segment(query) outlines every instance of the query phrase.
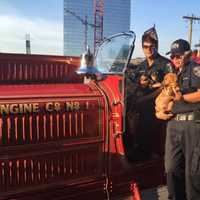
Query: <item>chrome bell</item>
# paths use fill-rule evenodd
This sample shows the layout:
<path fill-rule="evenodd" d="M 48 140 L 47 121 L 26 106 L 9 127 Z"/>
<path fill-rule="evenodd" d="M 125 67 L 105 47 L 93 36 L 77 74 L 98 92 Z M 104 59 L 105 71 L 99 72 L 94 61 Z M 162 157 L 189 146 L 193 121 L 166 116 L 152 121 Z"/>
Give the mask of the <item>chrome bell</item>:
<path fill-rule="evenodd" d="M 87 45 L 87 49 L 86 52 L 82 54 L 80 58 L 81 58 L 80 67 L 77 71 L 78 74 L 88 74 L 95 73 L 96 69 L 94 66 L 94 57 L 90 50 L 88 46 Z"/>
<path fill-rule="evenodd" d="M 86 78 L 92 80 L 90 79 L 97 80 L 102 80 L 104 77 L 102 73 L 94 66 L 94 57 L 89 48 L 88 46 L 86 52 L 81 55 L 81 62 L 80 67 L 76 72 L 79 74 L 85 74 L 85 76 Z"/>

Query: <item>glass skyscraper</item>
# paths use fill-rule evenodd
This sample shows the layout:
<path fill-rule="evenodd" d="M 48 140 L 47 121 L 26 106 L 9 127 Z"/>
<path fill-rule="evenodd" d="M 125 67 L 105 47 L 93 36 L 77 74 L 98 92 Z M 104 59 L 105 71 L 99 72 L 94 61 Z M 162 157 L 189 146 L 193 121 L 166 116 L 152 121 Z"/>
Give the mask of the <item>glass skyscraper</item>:
<path fill-rule="evenodd" d="M 94 24 L 94 15 L 93 0 L 64 0 L 64 55 L 75 56 L 80 56 L 84 52 L 85 48 L 86 28 L 88 29 L 87 34 L 87 43 L 93 51 L 94 32 L 94 28 L 88 24 L 87 28 L 80 20 L 86 20 L 90 24 Z M 114 34 L 121 32 L 128 31 L 130 30 L 130 0 L 104 0 L 104 7 L 103 30 L 103 37 L 107 37 Z"/>

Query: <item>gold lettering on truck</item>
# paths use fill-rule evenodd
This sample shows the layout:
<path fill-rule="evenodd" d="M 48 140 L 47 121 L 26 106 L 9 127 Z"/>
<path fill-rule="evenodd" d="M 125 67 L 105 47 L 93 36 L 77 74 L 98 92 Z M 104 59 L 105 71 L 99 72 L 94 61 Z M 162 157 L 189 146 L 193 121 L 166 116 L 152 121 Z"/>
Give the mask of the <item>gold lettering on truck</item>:
<path fill-rule="evenodd" d="M 56 111 L 58 111 L 62 108 L 61 107 L 59 102 L 55 102 L 54 107 Z"/>
<path fill-rule="evenodd" d="M 39 112 L 39 104 L 37 103 L 33 103 L 33 112 L 36 112 L 34 113 Z"/>
<path fill-rule="evenodd" d="M 9 112 L 14 114 L 17 113 L 29 113 L 33 112 L 32 108 L 32 104 L 10 104 L 9 107 Z"/>
<path fill-rule="evenodd" d="M 22 105 L 23 110 L 22 108 L 22 111 L 20 108 L 20 112 L 23 113 L 31 113 L 32 111 L 32 104 L 19 104 Z"/>
<path fill-rule="evenodd" d="M 10 113 L 19 113 L 19 105 L 17 104 L 11 104 L 10 107 Z"/>
<path fill-rule="evenodd" d="M 48 103 L 47 102 L 45 107 L 46 111 L 51 112 L 54 110 L 53 106 L 53 102 L 49 102 Z"/>
<path fill-rule="evenodd" d="M 53 112 L 56 111 L 56 112 L 63 111 L 76 111 L 80 110 L 81 106 L 79 101 L 69 101 L 65 102 L 48 102 L 44 104 L 36 103 L 22 103 L 4 104 L 0 104 L 0 114 L 9 114 L 26 113 L 37 113 L 41 111 Z M 86 106 L 88 110 L 89 105 L 87 101 Z"/>
<path fill-rule="evenodd" d="M 46 111 L 51 112 L 56 111 L 60 111 L 61 110 L 61 106 L 59 102 L 48 102 L 47 104 L 46 102 L 45 109 Z"/>
<path fill-rule="evenodd" d="M 0 107 L 0 112 L 1 114 L 6 113 L 4 114 L 9 114 L 9 106 L 10 108 L 9 104 L 1 104 Z"/>
<path fill-rule="evenodd" d="M 80 102 L 66 102 L 66 111 L 70 111 L 79 110 L 80 108 Z"/>
<path fill-rule="evenodd" d="M 39 103 L 28 104 L 24 103 L 26 104 L 0 104 L 0 114 L 9 114 L 9 113 L 13 114 L 22 113 L 26 113 L 39 112 L 40 110 Z"/>

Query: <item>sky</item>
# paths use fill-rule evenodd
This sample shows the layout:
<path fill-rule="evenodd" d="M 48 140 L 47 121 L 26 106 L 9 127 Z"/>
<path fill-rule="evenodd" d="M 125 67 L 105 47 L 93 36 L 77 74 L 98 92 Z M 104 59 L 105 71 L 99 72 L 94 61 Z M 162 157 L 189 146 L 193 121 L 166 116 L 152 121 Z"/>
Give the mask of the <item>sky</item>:
<path fill-rule="evenodd" d="M 36 54 L 48 54 L 63 55 L 63 0 L 0 0 L 0 52 L 19 53 L 25 53 L 25 35 L 30 33 L 31 47 L 31 53 Z"/>
<path fill-rule="evenodd" d="M 31 43 L 31 53 L 36 54 L 46 54 L 63 55 L 63 0 L 0 0 L 0 22 L 1 26 L 0 31 L 0 52 L 19 53 L 25 53 L 25 35 L 30 33 Z M 130 29 L 136 33 L 136 45 L 134 53 L 134 57 L 142 57 L 143 55 L 141 47 L 141 37 L 143 32 L 151 27 L 155 24 L 159 38 L 159 51 L 163 56 L 168 51 L 172 42 L 177 39 L 182 38 L 187 40 L 188 38 L 189 22 L 181 17 L 194 15 L 200 18 L 200 0 L 131 0 L 131 25 Z M 192 48 L 194 48 L 194 44 L 200 43 L 200 22 L 196 21 L 193 25 L 193 31 Z"/>

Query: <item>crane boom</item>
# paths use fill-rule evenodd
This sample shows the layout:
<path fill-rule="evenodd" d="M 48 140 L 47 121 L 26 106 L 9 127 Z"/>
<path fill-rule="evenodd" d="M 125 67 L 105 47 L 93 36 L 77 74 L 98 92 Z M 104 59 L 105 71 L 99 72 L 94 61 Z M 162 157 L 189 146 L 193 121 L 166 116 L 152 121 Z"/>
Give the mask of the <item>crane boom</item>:
<path fill-rule="evenodd" d="M 94 31 L 94 52 L 95 52 L 97 47 L 99 44 L 103 39 L 103 24 L 104 8 L 104 0 L 93 0 L 94 8 L 94 22 L 95 26 Z"/>
<path fill-rule="evenodd" d="M 87 50 L 87 48 L 88 44 L 87 46 L 88 41 L 87 43 L 88 37 L 87 39 L 88 33 L 88 26 L 93 27 L 91 28 L 95 28 L 95 25 L 91 23 L 89 23 L 87 19 L 87 14 L 85 17 L 85 19 L 84 19 L 79 16 L 73 11 L 66 9 L 65 8 L 65 12 L 70 14 L 76 18 L 78 20 L 85 26 L 85 30 L 84 33 L 85 31 L 84 46 L 85 50 Z"/>
<path fill-rule="evenodd" d="M 86 20 L 83 19 L 74 12 L 67 9 L 65 9 L 66 14 L 67 13 L 70 13 L 72 15 L 77 19 L 84 25 L 88 25 L 94 28 L 95 26 L 95 24 L 90 23 Z"/>
<path fill-rule="evenodd" d="M 95 52 L 97 47 L 99 44 L 103 39 L 103 24 L 104 6 L 104 0 L 93 0 L 94 14 L 94 25 L 93 23 L 89 23 L 87 19 L 87 15 L 85 15 L 85 19 L 84 19 L 75 13 L 77 12 L 75 12 L 65 8 L 64 11 L 66 13 L 68 13 L 72 15 L 73 16 L 85 26 L 85 43 L 84 41 L 85 51 L 87 48 L 87 40 L 88 30 L 88 26 L 92 27 L 94 30 L 94 52 Z"/>

